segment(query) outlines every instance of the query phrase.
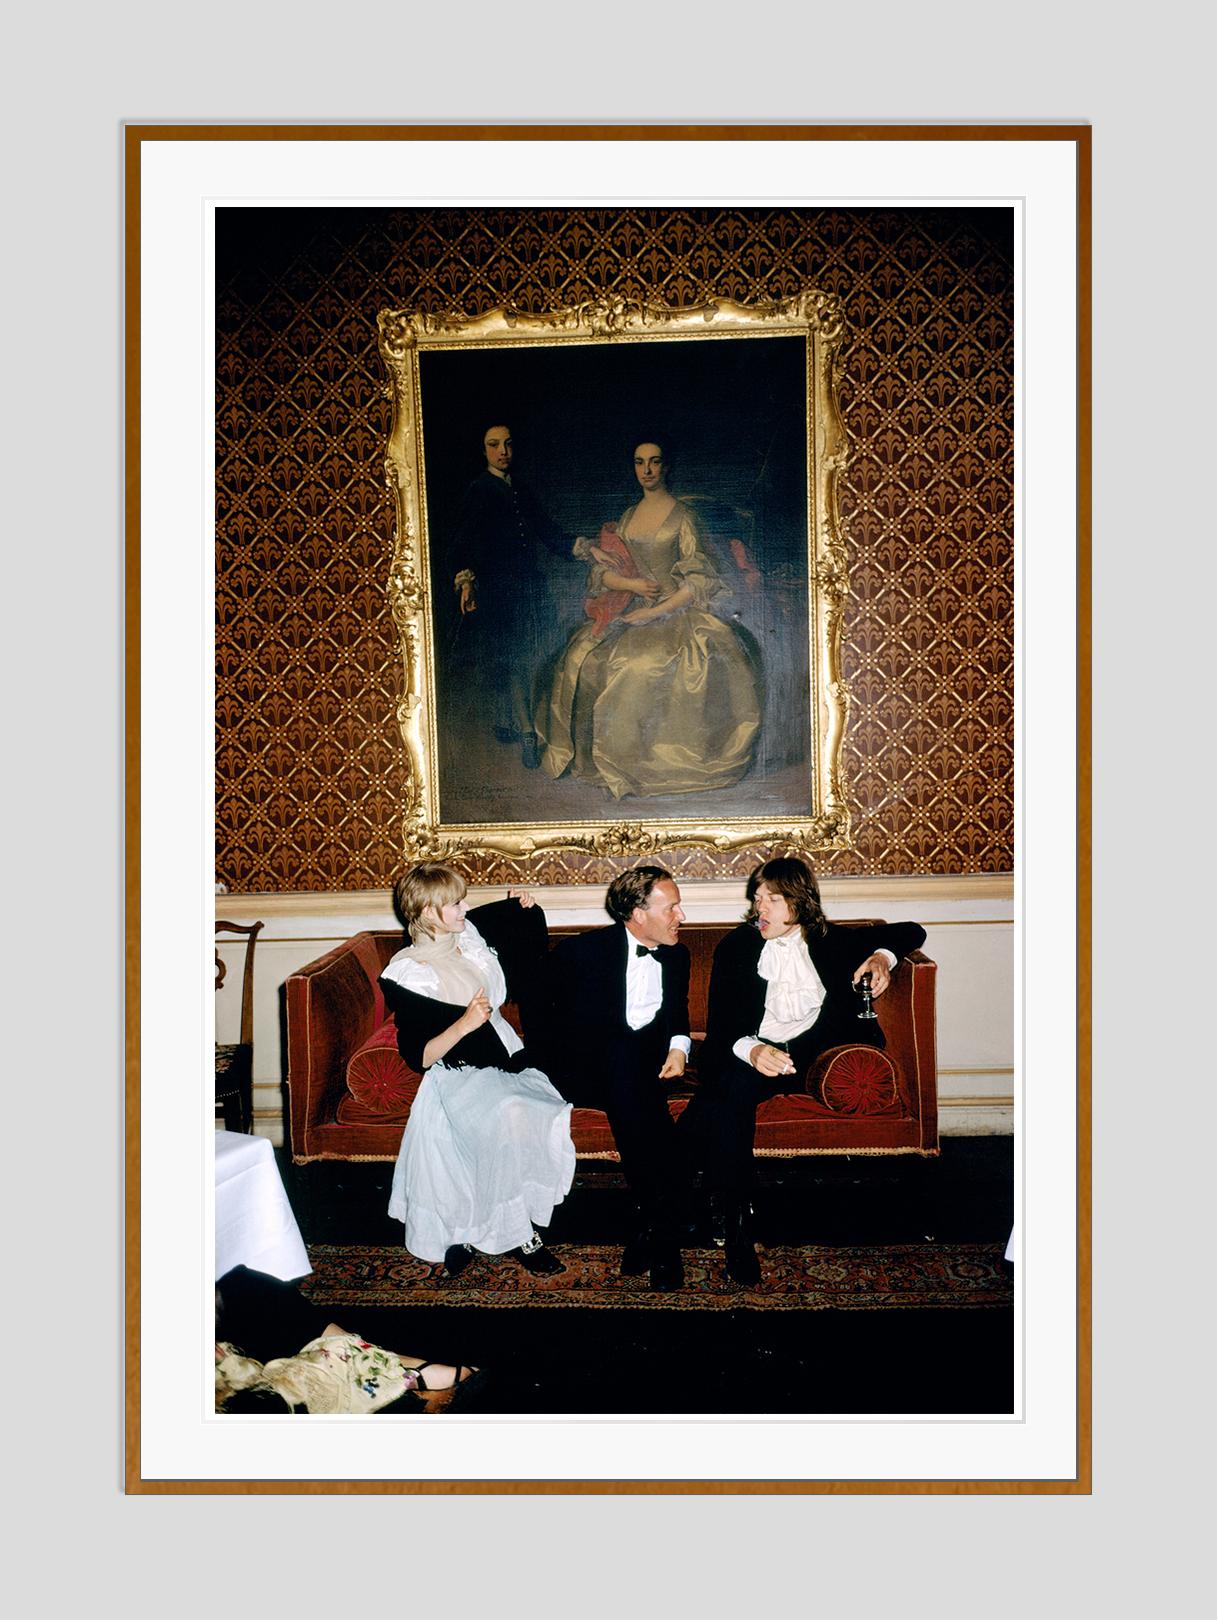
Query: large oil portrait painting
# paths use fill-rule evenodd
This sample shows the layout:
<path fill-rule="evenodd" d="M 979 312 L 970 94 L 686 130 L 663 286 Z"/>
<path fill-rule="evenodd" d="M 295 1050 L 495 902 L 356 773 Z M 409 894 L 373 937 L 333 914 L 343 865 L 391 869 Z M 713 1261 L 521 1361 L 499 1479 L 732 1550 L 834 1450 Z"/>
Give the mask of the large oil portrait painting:
<path fill-rule="evenodd" d="M 629 852 L 702 844 L 727 849 L 765 839 L 819 850 L 848 844 L 848 817 L 838 782 L 844 703 L 838 656 L 846 575 L 834 487 L 847 450 L 835 402 L 833 364 L 841 329 L 834 300 L 810 288 L 793 299 L 760 307 L 721 302 L 691 310 L 607 300 L 537 317 L 502 309 L 469 321 L 399 309 L 380 313 L 380 349 L 391 379 L 394 412 L 386 464 L 397 512 L 390 594 L 402 650 L 404 683 L 399 718 L 410 771 L 403 834 L 407 854 Z"/>

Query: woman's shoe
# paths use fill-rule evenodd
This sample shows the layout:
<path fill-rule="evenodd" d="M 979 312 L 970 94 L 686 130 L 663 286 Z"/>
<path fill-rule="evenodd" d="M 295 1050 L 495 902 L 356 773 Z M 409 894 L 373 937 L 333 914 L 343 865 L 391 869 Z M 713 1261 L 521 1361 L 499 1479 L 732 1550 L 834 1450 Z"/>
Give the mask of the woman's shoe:
<path fill-rule="evenodd" d="M 451 1246 L 446 1250 L 443 1263 L 446 1276 L 453 1278 L 457 1277 L 465 1270 L 472 1260 L 474 1252 L 467 1244 L 456 1244 Z"/>
<path fill-rule="evenodd" d="M 429 1369 L 441 1365 L 433 1362 L 411 1369 L 418 1379 L 416 1390 L 423 1401 L 426 1413 L 440 1410 L 450 1402 L 457 1388 L 476 1376 L 479 1369 L 462 1365 L 455 1369 L 456 1375 L 453 1382 L 442 1387 L 433 1389 L 427 1384 L 424 1375 Z"/>
<path fill-rule="evenodd" d="M 540 1236 L 534 1233 L 533 1237 L 525 1244 L 511 1251 L 512 1256 L 529 1272 L 538 1275 L 554 1275 L 564 1272 L 566 1268 L 545 1246 Z"/>

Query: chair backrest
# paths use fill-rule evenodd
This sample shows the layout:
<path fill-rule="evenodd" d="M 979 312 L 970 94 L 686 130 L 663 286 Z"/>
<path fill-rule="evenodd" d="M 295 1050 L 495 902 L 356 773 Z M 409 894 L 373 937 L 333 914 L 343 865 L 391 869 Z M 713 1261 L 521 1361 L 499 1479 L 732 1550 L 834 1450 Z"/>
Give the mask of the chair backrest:
<path fill-rule="evenodd" d="M 246 925 L 230 921 L 216 920 L 215 931 L 217 938 L 222 932 L 246 936 L 247 941 L 245 950 L 241 1005 L 240 1044 L 252 1046 L 253 1009 L 252 985 L 253 981 L 253 957 L 257 936 L 265 924 L 261 921 Z M 217 950 L 216 955 L 216 990 L 220 989 L 226 975 L 226 970 Z"/>

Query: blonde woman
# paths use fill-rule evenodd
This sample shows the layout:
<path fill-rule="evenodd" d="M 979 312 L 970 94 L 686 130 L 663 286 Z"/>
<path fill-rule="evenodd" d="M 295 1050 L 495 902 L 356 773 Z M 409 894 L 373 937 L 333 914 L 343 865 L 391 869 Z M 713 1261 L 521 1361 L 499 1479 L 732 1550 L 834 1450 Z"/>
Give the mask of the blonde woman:
<path fill-rule="evenodd" d="M 449 866 L 428 862 L 416 866 L 395 885 L 396 904 L 411 941 L 386 967 L 379 983 L 396 1021 L 399 1053 L 423 1078 L 411 1110 L 394 1173 L 388 1213 L 405 1224 L 405 1246 L 413 1254 L 458 1276 L 476 1251 L 494 1255 L 509 1253 L 532 1274 L 555 1274 L 565 1269 L 535 1230 L 546 1225 L 571 1185 L 576 1160 L 570 1133 L 571 1106 L 531 1062 L 519 1035 L 501 1014 L 507 998 L 527 1009 L 548 948 L 544 914 L 526 893 L 476 909 L 477 926 L 468 913 L 466 882 Z"/>

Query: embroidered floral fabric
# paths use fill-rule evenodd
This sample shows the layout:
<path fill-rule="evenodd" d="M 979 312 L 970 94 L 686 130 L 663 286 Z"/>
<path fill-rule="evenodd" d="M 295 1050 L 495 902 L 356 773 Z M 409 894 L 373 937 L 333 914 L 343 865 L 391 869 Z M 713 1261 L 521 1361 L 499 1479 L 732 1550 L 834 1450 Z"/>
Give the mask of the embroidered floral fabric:
<path fill-rule="evenodd" d="M 215 1377 L 217 1410 L 230 1392 L 258 1385 L 269 1385 L 291 1405 L 304 1405 L 310 1413 L 372 1413 L 398 1399 L 404 1392 L 418 1388 L 418 1371 L 405 1365 L 397 1355 L 349 1333 L 321 1336 L 309 1342 L 294 1356 L 274 1359 L 263 1365 L 245 1356 L 232 1344 L 217 1343 Z"/>

